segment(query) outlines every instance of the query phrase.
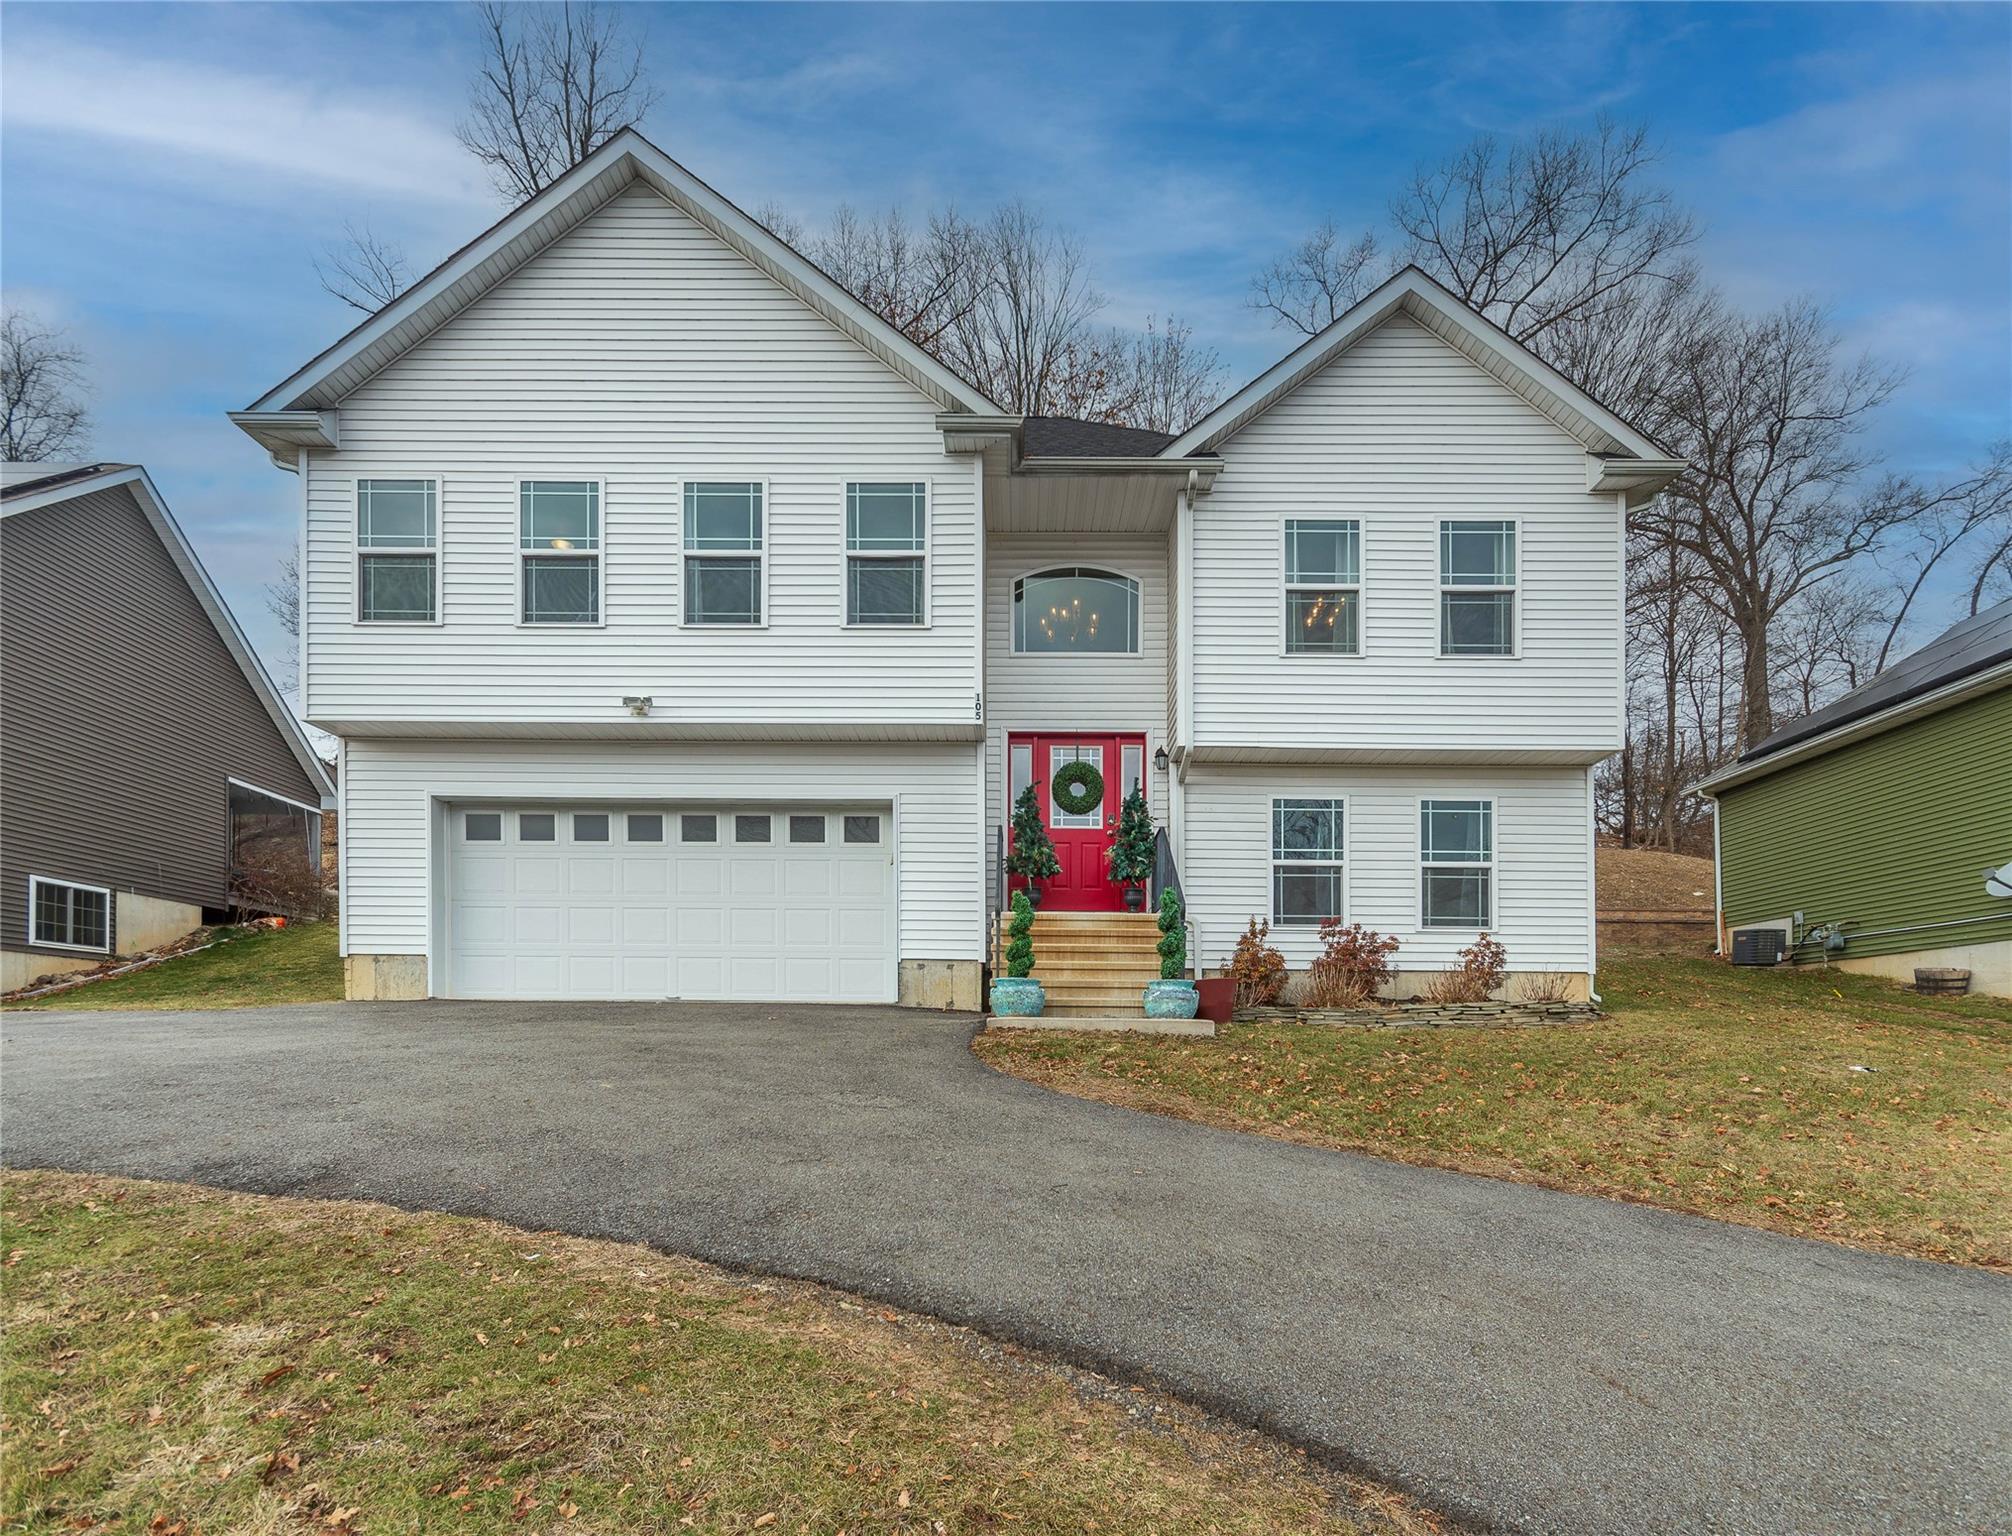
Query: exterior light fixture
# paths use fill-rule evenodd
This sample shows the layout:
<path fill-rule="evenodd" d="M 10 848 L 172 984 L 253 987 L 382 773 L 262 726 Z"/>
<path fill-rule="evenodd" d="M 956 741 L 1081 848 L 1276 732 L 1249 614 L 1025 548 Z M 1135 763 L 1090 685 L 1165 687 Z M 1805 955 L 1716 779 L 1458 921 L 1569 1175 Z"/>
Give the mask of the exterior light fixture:
<path fill-rule="evenodd" d="M 654 699 L 650 696 L 625 696 L 622 701 L 629 714 L 636 717 L 647 716 L 651 710 Z"/>
<path fill-rule="evenodd" d="M 1161 746 L 1154 752 L 1154 765 L 1157 771 L 1166 772 L 1169 766 L 1169 757 L 1165 747 Z"/>

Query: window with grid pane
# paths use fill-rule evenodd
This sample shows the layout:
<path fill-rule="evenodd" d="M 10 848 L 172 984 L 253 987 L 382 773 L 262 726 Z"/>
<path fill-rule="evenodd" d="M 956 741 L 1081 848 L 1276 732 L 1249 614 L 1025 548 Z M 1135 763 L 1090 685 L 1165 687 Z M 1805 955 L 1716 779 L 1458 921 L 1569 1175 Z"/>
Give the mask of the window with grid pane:
<path fill-rule="evenodd" d="M 1344 802 L 1338 799 L 1280 799 L 1273 800 L 1273 924 L 1285 926 L 1314 926 L 1343 912 Z"/>
<path fill-rule="evenodd" d="M 1514 656 L 1516 647 L 1517 531 L 1513 521 L 1447 520 L 1440 524 L 1441 654 L 1449 656 Z"/>
<path fill-rule="evenodd" d="M 520 484 L 521 619 L 524 624 L 598 624 L 601 618 L 602 542 L 600 485 L 592 481 L 525 481 Z"/>
<path fill-rule="evenodd" d="M 1356 655 L 1360 653 L 1360 523 L 1355 520 L 1288 519 L 1285 524 L 1285 649 L 1289 653 Z"/>
<path fill-rule="evenodd" d="M 926 620 L 927 485 L 921 482 L 867 483 L 846 485 L 846 624 L 851 625 L 922 625 Z"/>
<path fill-rule="evenodd" d="M 1421 923 L 1426 927 L 1486 928 L 1492 924 L 1493 803 L 1485 800 L 1428 800 L 1421 802 Z"/>
<path fill-rule="evenodd" d="M 683 489 L 684 623 L 758 625 L 763 622 L 764 495 L 761 482 L 688 482 Z"/>
<path fill-rule="evenodd" d="M 108 890 L 31 876 L 31 943 L 38 946 L 108 953 L 111 946 L 111 898 Z"/>
<path fill-rule="evenodd" d="M 432 623 L 438 618 L 438 482 L 425 479 L 359 479 L 356 483 L 357 619 L 367 623 Z"/>

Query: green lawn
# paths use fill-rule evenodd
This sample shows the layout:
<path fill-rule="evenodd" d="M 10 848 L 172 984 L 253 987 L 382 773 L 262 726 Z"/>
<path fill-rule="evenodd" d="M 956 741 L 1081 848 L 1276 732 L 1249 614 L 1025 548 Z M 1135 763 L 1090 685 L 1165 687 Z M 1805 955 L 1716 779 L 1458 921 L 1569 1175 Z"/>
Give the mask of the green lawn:
<path fill-rule="evenodd" d="M 1640 1201 L 1827 1239 L 1959 1262 L 2012 1266 L 2012 1006 L 1998 1000 L 1921 998 L 1880 980 L 1823 972 L 1740 971 L 1709 959 L 1635 957 L 1603 967 L 1599 980 L 1610 1018 L 1578 1026 L 1505 1030 L 1356 1031 L 1297 1025 L 1233 1024 L 1213 1040 L 1010 1032 L 981 1035 L 975 1048 L 988 1063 L 1064 1091 L 1251 1131 Z"/>
<path fill-rule="evenodd" d="M 337 925 L 332 922 L 294 924 L 282 929 L 221 930 L 234 935 L 213 947 L 138 972 L 10 1006 L 67 1010 L 224 1008 L 339 1000 L 343 997 L 342 961 L 337 951 Z"/>
<path fill-rule="evenodd" d="M 762 1283 L 643 1249 L 371 1205 L 238 1196 L 180 1186 L 46 1173 L 4 1175 L 4 1373 L 0 1373 L 0 1524 L 45 1531 L 390 1533 L 394 1531 L 959 1533 L 974 1532 L 1417 1532 L 1439 1528 L 1395 1498 L 1321 1472 L 1274 1442 L 1213 1426 L 1192 1409 L 1040 1364 L 968 1333 L 805 1285 Z"/>

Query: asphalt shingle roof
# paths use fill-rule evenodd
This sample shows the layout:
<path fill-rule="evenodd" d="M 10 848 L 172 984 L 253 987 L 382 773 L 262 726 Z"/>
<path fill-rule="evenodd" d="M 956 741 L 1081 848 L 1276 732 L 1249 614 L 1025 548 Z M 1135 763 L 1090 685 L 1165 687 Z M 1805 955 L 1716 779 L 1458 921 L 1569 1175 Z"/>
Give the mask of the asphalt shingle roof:
<path fill-rule="evenodd" d="M 1757 761 L 1789 746 L 1879 712 L 2003 662 L 2012 661 L 2012 599 L 1954 625 L 1935 640 L 1880 672 L 1869 682 L 1805 716 L 1784 725 L 1740 757 L 1742 763 Z"/>
<path fill-rule="evenodd" d="M 1063 457 L 1152 457 L 1174 440 L 1173 434 L 1057 416 L 1026 416 L 1023 423 L 1022 452 L 1028 458 Z"/>
<path fill-rule="evenodd" d="M 88 463 L 22 462 L 8 462 L 0 465 L 0 497 L 12 498 L 45 490 L 66 482 L 85 480 L 110 471 L 129 469 L 136 466 L 119 462 L 105 461 Z"/>

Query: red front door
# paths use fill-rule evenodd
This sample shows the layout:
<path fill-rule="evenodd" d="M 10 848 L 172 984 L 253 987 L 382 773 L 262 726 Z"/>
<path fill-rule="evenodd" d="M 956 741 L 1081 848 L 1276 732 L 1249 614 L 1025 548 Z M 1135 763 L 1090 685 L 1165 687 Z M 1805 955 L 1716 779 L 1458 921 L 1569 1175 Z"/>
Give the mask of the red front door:
<path fill-rule="evenodd" d="M 1143 738 L 1089 733 L 1037 733 L 1009 737 L 1009 764 L 1014 778 L 1010 793 L 1015 800 L 1030 772 L 1042 810 L 1044 825 L 1056 851 L 1062 872 L 1043 883 L 1042 906 L 1048 911 L 1122 911 L 1123 889 L 1109 878 L 1108 854 L 1115 835 L 1128 772 L 1136 779 L 1143 774 Z M 1056 804 L 1051 784 L 1056 770 L 1078 759 L 1095 765 L 1105 785 L 1101 804 L 1080 813 L 1070 814 Z"/>

